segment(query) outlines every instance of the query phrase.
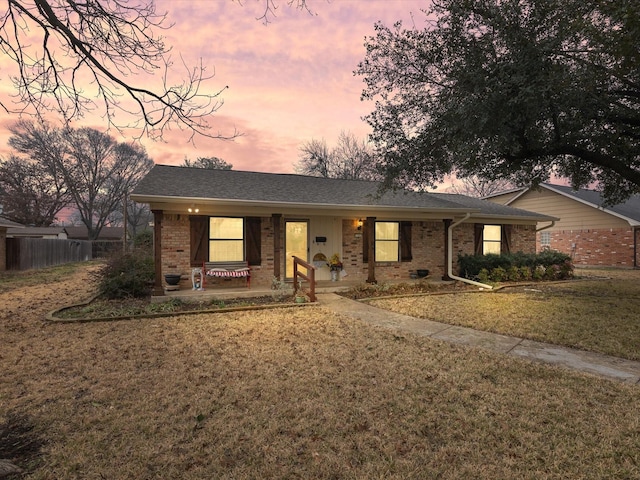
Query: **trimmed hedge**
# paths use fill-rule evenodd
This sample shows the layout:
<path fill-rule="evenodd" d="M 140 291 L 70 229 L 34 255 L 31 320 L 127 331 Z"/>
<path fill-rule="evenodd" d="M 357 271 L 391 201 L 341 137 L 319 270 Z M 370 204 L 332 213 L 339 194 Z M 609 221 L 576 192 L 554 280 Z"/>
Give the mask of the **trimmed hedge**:
<path fill-rule="evenodd" d="M 484 282 L 524 281 L 537 280 L 555 280 L 573 278 L 573 265 L 569 255 L 551 250 L 546 250 L 538 254 L 526 254 L 522 252 L 502 255 L 491 254 L 485 255 L 459 255 L 458 260 L 460 275 L 463 277 Z"/>

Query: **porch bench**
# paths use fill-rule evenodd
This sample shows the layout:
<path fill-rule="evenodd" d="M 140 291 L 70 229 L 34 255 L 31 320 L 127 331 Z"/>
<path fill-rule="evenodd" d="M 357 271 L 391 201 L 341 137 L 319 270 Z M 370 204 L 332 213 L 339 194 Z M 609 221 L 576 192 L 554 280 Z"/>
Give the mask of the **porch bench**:
<path fill-rule="evenodd" d="M 235 262 L 203 262 L 203 279 L 207 277 L 228 278 L 246 278 L 247 288 L 250 288 L 250 277 L 251 279 L 250 269 L 247 261 L 237 261 Z"/>

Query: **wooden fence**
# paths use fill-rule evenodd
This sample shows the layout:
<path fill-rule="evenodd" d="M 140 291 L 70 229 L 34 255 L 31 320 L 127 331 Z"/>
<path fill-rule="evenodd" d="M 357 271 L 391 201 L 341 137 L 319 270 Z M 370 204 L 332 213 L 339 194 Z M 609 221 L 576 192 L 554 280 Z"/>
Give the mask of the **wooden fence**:
<path fill-rule="evenodd" d="M 7 270 L 20 270 L 37 269 L 67 263 L 82 261 L 87 261 L 92 259 L 92 242 L 88 241 L 61 239 L 17 238 L 6 238 L 6 250 Z"/>

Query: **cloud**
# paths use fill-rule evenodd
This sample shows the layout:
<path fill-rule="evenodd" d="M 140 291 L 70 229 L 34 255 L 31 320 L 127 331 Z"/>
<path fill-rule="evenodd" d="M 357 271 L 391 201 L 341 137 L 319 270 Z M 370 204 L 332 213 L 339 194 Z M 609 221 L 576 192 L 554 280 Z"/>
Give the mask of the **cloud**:
<path fill-rule="evenodd" d="M 364 37 L 374 34 L 374 23 L 380 19 L 389 24 L 402 19 L 407 25 L 425 4 L 425 0 L 307 0 L 315 15 L 287 6 L 287 0 L 275 0 L 278 5 L 277 16 L 266 26 L 256 18 L 263 14 L 264 1 L 244 0 L 241 4 L 228 0 L 155 0 L 158 13 L 168 12 L 167 20 L 174 25 L 165 31 L 158 31 L 173 48 L 171 53 L 174 63 L 168 75 L 175 82 L 184 77 L 183 61 L 191 67 L 203 62 L 212 78 L 203 85 L 205 92 L 214 93 L 228 86 L 221 96 L 225 104 L 209 120 L 213 133 L 229 134 L 237 129 L 245 134 L 232 142 L 195 137 L 195 146 L 189 143 L 189 133 L 174 129 L 165 133 L 164 142 L 142 141 L 156 163 L 179 164 L 186 157 L 217 156 L 234 165 L 234 169 L 281 172 L 292 172 L 302 143 L 313 138 L 325 138 L 328 144 L 334 144 L 341 130 L 348 130 L 364 138 L 370 128 L 361 118 L 373 109 L 373 105 L 359 101 L 363 85 L 361 78 L 352 75 L 365 54 Z M 132 82 L 159 89 L 159 78 L 131 77 Z M 8 137 L 5 116 L 0 115 L 0 155 Z M 101 130 L 108 128 L 103 119 L 97 116 L 82 121 Z"/>

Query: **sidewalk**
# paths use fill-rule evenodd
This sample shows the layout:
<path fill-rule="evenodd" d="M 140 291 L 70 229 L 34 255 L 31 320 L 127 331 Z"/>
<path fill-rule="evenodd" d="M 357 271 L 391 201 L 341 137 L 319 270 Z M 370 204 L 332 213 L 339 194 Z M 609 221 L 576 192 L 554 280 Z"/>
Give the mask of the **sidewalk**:
<path fill-rule="evenodd" d="M 498 334 L 480 331 L 417 318 L 380 309 L 362 302 L 351 300 L 333 293 L 322 293 L 317 295 L 319 304 L 333 311 L 361 320 L 370 324 L 427 336 L 443 341 L 471 346 L 522 358 L 544 362 L 633 384 L 640 384 L 640 362 L 623 359 L 590 352 Z"/>

